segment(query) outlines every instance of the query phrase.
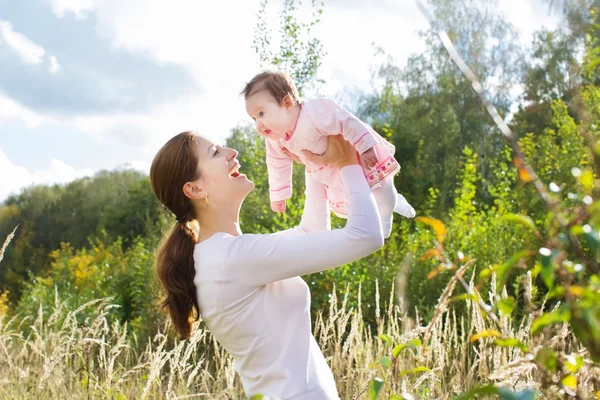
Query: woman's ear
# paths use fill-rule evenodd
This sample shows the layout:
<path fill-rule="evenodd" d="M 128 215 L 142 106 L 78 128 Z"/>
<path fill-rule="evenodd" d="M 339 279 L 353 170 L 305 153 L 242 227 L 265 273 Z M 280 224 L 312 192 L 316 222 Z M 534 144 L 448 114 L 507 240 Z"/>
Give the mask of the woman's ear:
<path fill-rule="evenodd" d="M 185 196 L 191 199 L 202 199 L 206 196 L 205 195 L 203 188 L 199 186 L 197 182 L 188 182 L 184 184 L 183 188 L 183 192 Z"/>

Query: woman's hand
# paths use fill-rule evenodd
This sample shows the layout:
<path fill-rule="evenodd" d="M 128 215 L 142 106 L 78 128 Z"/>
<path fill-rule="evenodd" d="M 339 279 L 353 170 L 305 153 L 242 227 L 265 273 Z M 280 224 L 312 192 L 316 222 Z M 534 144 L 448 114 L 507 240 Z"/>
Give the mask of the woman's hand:
<path fill-rule="evenodd" d="M 336 164 L 340 169 L 348 165 L 354 165 L 359 164 L 359 157 L 355 148 L 340 135 L 336 135 L 332 136 L 328 136 L 328 145 L 326 151 L 321 155 L 315 154 L 306 150 L 301 150 L 307 161 L 314 163 L 318 165 Z"/>

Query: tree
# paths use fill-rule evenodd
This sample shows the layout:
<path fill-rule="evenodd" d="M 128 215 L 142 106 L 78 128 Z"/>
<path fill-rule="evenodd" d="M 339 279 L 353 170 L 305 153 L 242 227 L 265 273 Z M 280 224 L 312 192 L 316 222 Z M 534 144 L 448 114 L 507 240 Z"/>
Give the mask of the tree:
<path fill-rule="evenodd" d="M 254 34 L 253 48 L 259 56 L 262 68 L 275 68 L 288 73 L 296 84 L 301 96 L 307 90 L 319 83 L 316 79 L 316 74 L 325 54 L 320 39 L 312 35 L 312 29 L 320 23 L 324 5 L 324 0 L 311 0 L 312 12 L 312 19 L 309 23 L 301 22 L 297 19 L 297 11 L 302 4 L 302 0 L 285 0 L 280 16 L 280 42 L 274 44 L 267 20 L 268 0 L 263 0 L 257 18 Z"/>
<path fill-rule="evenodd" d="M 511 128 L 520 136 L 530 133 L 539 133 L 545 128 L 551 126 L 553 118 L 552 107 L 553 101 L 559 99 L 567 104 L 570 114 L 575 116 L 574 107 L 579 87 L 587 83 L 586 77 L 582 70 L 581 59 L 581 54 L 585 52 L 585 44 L 586 38 L 592 25 L 592 10 L 593 0 L 572 0 L 556 1 L 548 0 L 550 7 L 562 13 L 566 23 L 559 25 L 554 31 L 544 30 L 536 33 L 533 42 L 533 51 L 524 69 L 524 78 L 523 85 L 525 89 L 523 101 L 511 124 Z"/>
<path fill-rule="evenodd" d="M 469 83 L 451 61 L 437 37 L 438 29 L 444 29 L 455 44 L 459 53 L 476 73 L 498 108 L 506 113 L 511 102 L 509 88 L 519 81 L 522 50 L 518 44 L 517 35 L 512 26 L 495 11 L 495 1 L 477 0 L 431 0 L 430 4 L 434 11 L 436 25 L 420 34 L 427 46 L 424 53 L 411 56 L 405 68 L 398 67 L 391 58 L 379 69 L 379 76 L 385 84 L 381 92 L 365 98 L 359 114 L 370 119 L 377 130 L 388 134 L 397 148 L 397 157 L 403 167 L 399 185 L 414 204 L 425 204 L 432 188 L 439 190 L 437 215 L 452 206 L 459 171 L 462 150 L 466 145 L 476 150 L 480 159 L 479 171 L 483 177 L 489 176 L 489 160 L 498 155 L 500 140 Z M 479 190 L 477 201 L 489 201 L 490 195 L 484 190 Z"/>
<path fill-rule="evenodd" d="M 79 249 L 88 246 L 90 237 L 105 237 L 109 242 L 121 237 L 125 246 L 129 246 L 137 236 L 155 236 L 164 226 L 162 209 L 150 189 L 147 176 L 133 170 L 116 170 L 111 172 L 103 171 L 92 177 L 81 178 L 64 185 L 37 185 L 26 189 L 20 194 L 9 197 L 5 202 L 0 213 L 0 235 L 7 235 L 16 225 L 20 226 L 12 245 L 7 250 L 0 274 L 1 290 L 10 290 L 11 301 L 16 301 L 21 293 L 21 285 L 30 278 L 43 274 L 50 264 L 49 253 L 67 242 L 74 248 Z"/>

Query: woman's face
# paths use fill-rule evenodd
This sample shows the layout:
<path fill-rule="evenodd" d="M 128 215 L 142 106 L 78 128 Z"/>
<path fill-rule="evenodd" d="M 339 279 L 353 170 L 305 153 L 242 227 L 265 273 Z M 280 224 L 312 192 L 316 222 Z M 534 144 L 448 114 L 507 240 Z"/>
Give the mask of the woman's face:
<path fill-rule="evenodd" d="M 193 182 L 203 195 L 198 196 L 203 200 L 207 194 L 209 205 L 217 206 L 221 204 L 228 204 L 235 203 L 234 205 L 239 206 L 243 200 L 254 188 L 254 183 L 247 178 L 244 174 L 239 172 L 240 164 L 237 159 L 238 152 L 233 149 L 217 145 L 201 136 L 197 136 L 198 167 L 201 172 L 199 179 Z"/>

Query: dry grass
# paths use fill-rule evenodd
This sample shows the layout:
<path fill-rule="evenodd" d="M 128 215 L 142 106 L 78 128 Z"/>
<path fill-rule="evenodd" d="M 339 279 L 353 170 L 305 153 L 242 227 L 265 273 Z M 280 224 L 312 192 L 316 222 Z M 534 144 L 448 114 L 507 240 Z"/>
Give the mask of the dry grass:
<path fill-rule="evenodd" d="M 109 299 L 98 300 L 73 311 L 66 311 L 57 299 L 48 318 L 44 319 L 42 307 L 36 320 L 0 317 L 0 398 L 9 399 L 241 399 L 243 394 L 233 361 L 202 326 L 198 326 L 192 338 L 185 342 L 173 341 L 161 332 L 146 344 L 139 344 L 127 334 L 127 325 L 108 324 L 107 313 L 112 306 Z M 365 325 L 360 311 L 347 309 L 346 296 L 341 301 L 333 296 L 328 316 L 319 313 L 314 330 L 315 336 L 332 367 L 342 399 L 367 399 L 366 390 L 371 379 L 376 376 L 388 379 L 380 398 L 388 399 L 390 393 L 406 392 L 423 399 L 447 399 L 477 384 L 496 383 L 516 389 L 530 388 L 541 391 L 541 399 L 562 397 L 556 390 L 542 388 L 543 377 L 528 355 L 515 348 L 502 348 L 490 345 L 487 338 L 471 344 L 470 335 L 489 329 L 498 329 L 474 302 L 467 300 L 467 317 L 457 316 L 449 304 L 452 289 L 448 288 L 441 297 L 436 316 L 427 327 L 418 318 L 413 321 L 401 311 L 403 299 L 390 299 L 388 310 L 378 310 L 376 332 Z M 502 332 L 523 342 L 532 350 L 545 343 L 565 354 L 580 353 L 587 359 L 585 351 L 580 348 L 565 325 L 554 338 L 530 338 L 532 315 L 516 327 L 506 315 L 500 318 Z M 385 355 L 390 355 L 391 346 L 380 338 L 381 334 L 387 334 L 397 343 L 428 337 L 421 348 L 402 351 L 394 367 L 395 374 L 419 366 L 426 366 L 431 371 L 407 374 L 392 380 L 387 369 L 372 365 Z M 577 376 L 581 398 L 593 398 L 593 391 L 598 390 L 600 369 L 587 360 Z M 81 311 L 95 307 L 95 318 L 78 322 Z"/>

